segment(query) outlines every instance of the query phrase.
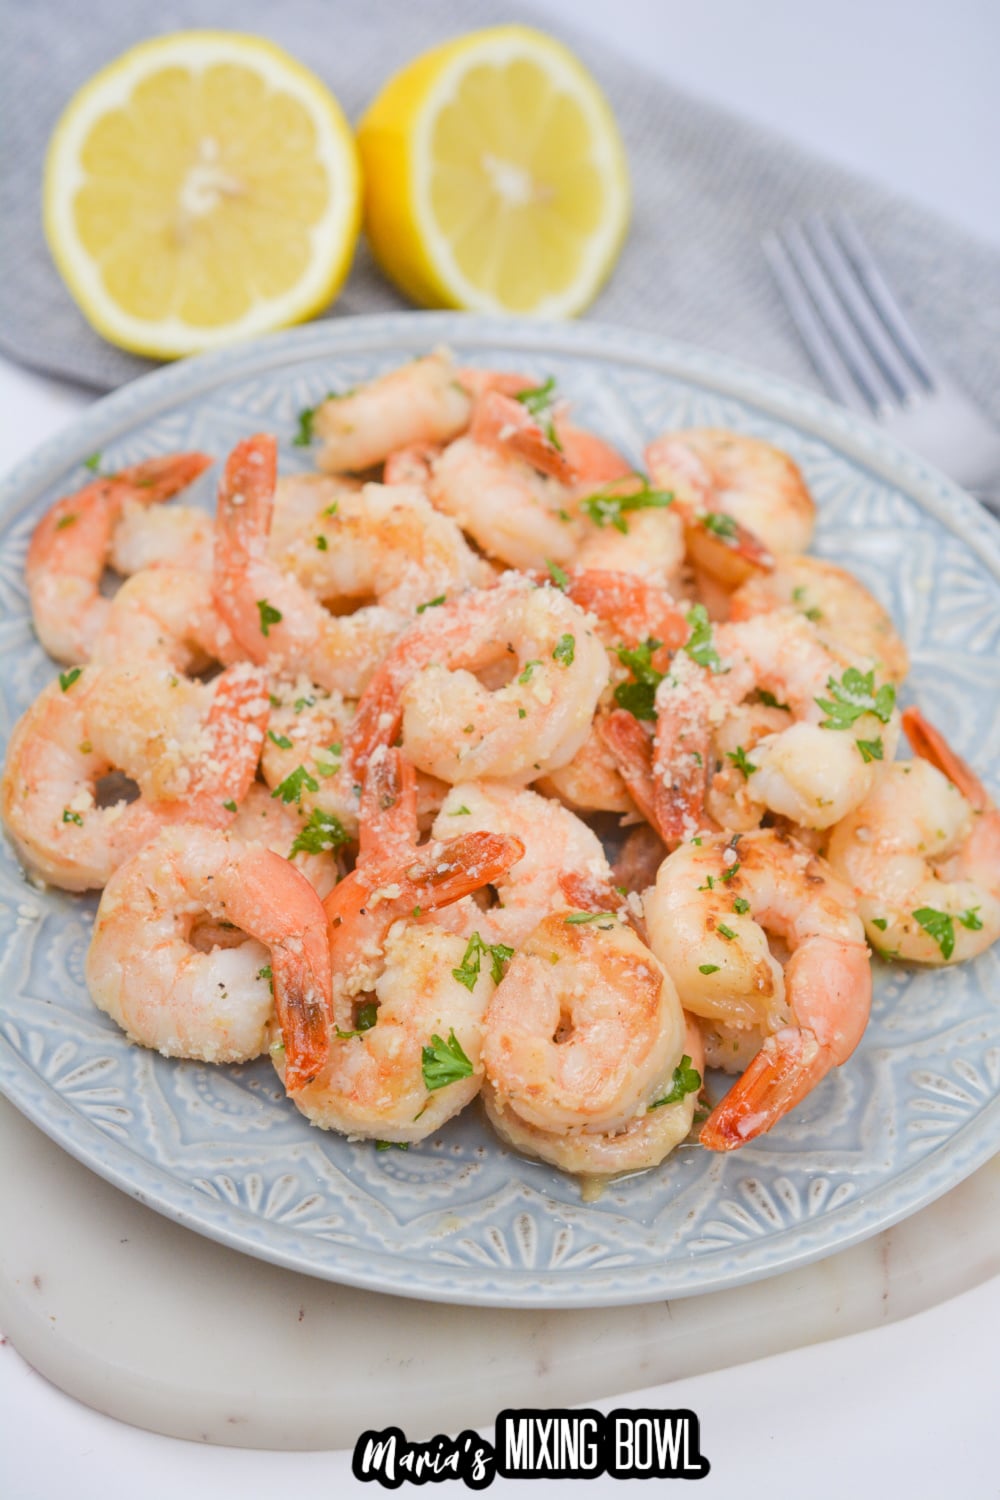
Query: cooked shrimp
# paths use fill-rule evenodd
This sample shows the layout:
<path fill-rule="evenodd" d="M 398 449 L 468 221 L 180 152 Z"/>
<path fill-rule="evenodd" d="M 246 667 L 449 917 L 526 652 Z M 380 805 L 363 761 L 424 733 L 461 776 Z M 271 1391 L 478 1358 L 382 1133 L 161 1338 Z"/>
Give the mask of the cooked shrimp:
<path fill-rule="evenodd" d="M 870 662 L 880 676 L 900 685 L 909 670 L 908 653 L 887 612 L 856 577 L 833 564 L 810 556 L 781 557 L 773 571 L 748 580 L 730 598 L 729 619 L 739 621 L 783 607 L 794 608 L 815 624 L 819 639 L 834 650 L 841 650 L 854 660 Z"/>
<path fill-rule="evenodd" d="M 93 643 L 92 660 L 97 664 L 159 662 L 185 674 L 197 673 L 213 662 L 231 664 L 241 656 L 231 632 L 212 602 L 211 573 L 182 567 L 163 566 L 148 568 L 127 579 L 112 600 L 101 631 Z"/>
<path fill-rule="evenodd" d="M 846 1062 L 862 1037 L 870 1011 L 871 977 L 867 945 L 852 894 L 821 858 L 769 829 L 741 835 L 702 835 L 697 842 L 684 844 L 665 860 L 645 904 L 651 946 L 673 979 L 684 1008 L 711 1023 L 763 1039 L 750 1064 L 702 1129 L 700 1140 L 712 1150 L 731 1150 L 769 1129 L 808 1094 L 832 1068 Z M 768 932 L 781 941 L 791 954 L 784 966 L 770 949 Z"/>
<path fill-rule="evenodd" d="M 563 911 L 545 917 L 518 949 L 488 1006 L 483 1061 L 500 1109 L 509 1110 L 540 1131 L 558 1132 L 576 1128 L 603 1133 L 624 1129 L 653 1102 L 654 1094 L 683 1052 L 685 1025 L 674 985 L 659 963 L 631 929 L 611 914 Z"/>
<path fill-rule="evenodd" d="M 423 1139 L 470 1102 L 482 1083 L 480 1052 L 483 1010 L 505 956 L 482 947 L 434 926 L 435 911 L 502 876 L 523 850 L 518 840 L 478 832 L 416 848 L 413 773 L 396 751 L 379 750 L 373 755 L 365 781 L 362 815 L 362 844 L 357 867 L 325 900 L 330 923 L 334 1008 L 337 1023 L 325 1069 L 295 1102 L 313 1123 L 354 1136 L 406 1143 Z M 279 1048 L 272 1056 L 280 1074 L 284 1060 Z"/>
<path fill-rule="evenodd" d="M 587 616 L 557 589 L 536 586 L 511 574 L 490 590 L 474 591 L 428 612 L 398 640 L 363 696 L 350 735 L 352 764 L 360 770 L 376 743 L 392 743 L 401 725 L 404 752 L 420 769 L 448 783 L 489 777 L 522 784 L 569 762 L 587 736 L 596 704 L 608 679 L 608 658 Z"/>
<path fill-rule="evenodd" d="M 353 695 L 359 693 L 398 630 L 398 616 L 374 605 L 343 617 L 334 616 L 295 578 L 281 570 L 268 555 L 268 537 L 276 477 L 276 445 L 272 436 L 258 435 L 239 444 L 228 459 L 219 492 L 214 593 L 215 604 L 243 652 L 260 665 L 267 664 L 273 672 L 303 672 L 325 688 Z"/>
<path fill-rule="evenodd" d="M 112 532 L 108 560 L 111 569 L 126 578 L 147 568 L 166 566 L 210 572 L 213 560 L 214 528 L 212 517 L 205 511 L 195 506 L 179 504 L 150 506 L 134 500 L 125 500 L 120 517 Z"/>
<path fill-rule="evenodd" d="M 100 902 L 86 964 L 87 983 L 95 1004 L 113 1018 L 134 1041 L 165 1054 L 218 1063 L 250 1060 L 266 1049 L 269 1019 L 275 1011 L 285 1050 L 285 1082 L 289 1090 L 300 1088 L 321 1069 L 327 1054 L 331 1004 L 328 930 L 321 900 L 307 880 L 284 859 L 259 845 L 243 845 L 223 832 L 184 825 L 164 830 L 113 874 Z M 203 913 L 230 924 L 250 939 L 239 946 L 198 950 L 191 941 L 196 921 Z"/>
<path fill-rule="evenodd" d="M 578 810 L 632 813 L 635 809 L 614 755 L 603 737 L 603 720 L 613 706 L 618 683 L 627 682 L 630 673 L 622 660 L 637 647 L 643 648 L 652 670 L 666 670 L 674 650 L 688 638 L 689 630 L 684 613 L 665 590 L 633 574 L 575 567 L 567 573 L 561 584 L 570 599 L 597 616 L 600 635 L 609 649 L 614 688 L 610 682 L 603 695 L 591 731 L 571 761 L 537 782 L 540 791 L 557 797 Z"/>
<path fill-rule="evenodd" d="M 231 839 L 237 842 L 258 844 L 279 854 L 303 874 L 323 900 L 341 877 L 336 854 L 344 840 L 334 822 L 310 821 L 296 804 L 276 799 L 265 785 L 254 781 L 239 804 L 237 812 L 227 830 Z"/>
<path fill-rule="evenodd" d="M 491 941 L 518 947 L 546 915 L 578 900 L 585 889 L 600 893 L 602 907 L 608 903 L 613 911 L 622 907 L 622 898 L 613 889 L 609 866 L 599 838 L 576 815 L 558 803 L 529 790 L 511 787 L 498 782 L 467 782 L 452 787 L 445 798 L 432 829 L 432 836 L 443 840 L 460 832 L 494 833 L 513 836 L 523 844 L 524 853 L 509 871 L 492 883 L 498 904 L 483 912 L 472 900 L 452 906 L 440 919 L 468 937 L 474 928 Z M 564 885 L 571 880 L 573 895 L 568 897 Z"/>
<path fill-rule="evenodd" d="M 729 517 L 761 541 L 773 554 L 803 553 L 809 545 L 815 524 L 815 504 L 797 465 L 786 453 L 757 438 L 724 430 L 704 428 L 667 433 L 650 445 L 646 452 L 647 467 L 655 484 L 674 493 L 677 504 L 696 516 Z"/>
<path fill-rule="evenodd" d="M 356 493 L 345 493 L 320 511 L 309 528 L 300 527 L 279 554 L 272 543 L 270 556 L 337 614 L 368 600 L 398 613 L 400 629 L 431 602 L 492 581 L 492 570 L 469 546 L 456 522 L 433 508 L 419 488 L 368 484 Z"/>
<path fill-rule="evenodd" d="M 690 1133 L 705 1065 L 700 1029 L 687 1017 L 680 1063 L 670 1063 L 645 1112 L 635 1115 L 622 1130 L 602 1133 L 580 1127 L 559 1131 L 541 1130 L 522 1119 L 513 1109 L 502 1109 L 496 1090 L 487 1079 L 482 1095 L 487 1116 L 500 1138 L 519 1152 L 545 1161 L 568 1173 L 589 1177 L 606 1177 L 646 1170 L 659 1165 Z"/>
<path fill-rule="evenodd" d="M 328 472 L 361 471 L 383 461 L 391 452 L 414 444 L 447 442 L 465 430 L 469 422 L 473 402 L 448 354 L 438 352 L 402 366 L 342 396 L 328 398 L 316 408 L 312 431 L 323 441 L 317 456 L 318 467 Z"/>
<path fill-rule="evenodd" d="M 709 631 L 707 619 L 692 613 L 692 638 L 657 689 L 655 749 L 643 759 L 643 731 L 615 713 L 603 733 L 619 758 L 630 792 L 670 847 L 706 827 L 709 782 L 722 773 L 716 790 L 723 806 L 738 807 L 745 827 L 768 810 L 807 828 L 829 828 L 863 800 L 873 784 L 876 761 L 892 761 L 900 728 L 891 684 L 876 687 L 874 673 L 862 674 L 820 641 L 811 623 L 790 610 L 780 610 Z M 726 720 L 735 711 L 751 742 L 727 749 Z M 745 712 L 744 701 L 754 694 L 768 697 Z"/>
<path fill-rule="evenodd" d="M 149 505 L 167 499 L 195 480 L 213 460 L 199 452 L 156 457 L 111 475 L 97 478 L 79 491 L 54 503 L 33 531 L 26 562 L 26 577 L 36 632 L 47 652 L 58 660 L 72 663 L 86 661 L 107 614 L 110 602 L 99 594 L 99 582 L 108 563 L 113 531 L 127 500 Z"/>
<path fill-rule="evenodd" d="M 386 458 L 383 471 L 383 483 L 388 486 L 402 485 L 407 486 L 417 486 L 423 489 L 429 486 L 432 477 L 434 465 L 443 450 L 438 444 L 416 444 L 392 452 Z"/>
<path fill-rule="evenodd" d="M 868 798 L 833 830 L 827 854 L 831 864 L 854 888 L 871 943 L 889 957 L 934 965 L 958 963 L 980 955 L 1000 936 L 1000 813 L 977 777 L 915 708 L 903 714 L 903 725 L 918 758 L 883 768 Z"/>
<path fill-rule="evenodd" d="M 516 568 L 544 568 L 548 559 L 561 566 L 571 562 L 579 542 L 583 525 L 569 512 L 570 491 L 556 480 L 543 475 L 525 461 L 508 456 L 464 436 L 448 446 L 435 463 L 427 492 L 433 504 L 456 520 L 461 528 L 486 554 Z"/>
<path fill-rule="evenodd" d="M 105 668 L 74 669 L 46 688 L 17 724 L 10 740 L 0 794 L 3 822 L 24 864 L 41 879 L 65 889 L 82 890 L 104 887 L 113 871 L 165 825 L 186 822 L 225 827 L 254 778 L 269 707 L 263 675 L 243 663 L 224 672 L 208 687 L 147 669 L 139 673 Z M 142 794 L 137 801 L 100 806 L 97 783 L 114 769 L 136 780 Z"/>

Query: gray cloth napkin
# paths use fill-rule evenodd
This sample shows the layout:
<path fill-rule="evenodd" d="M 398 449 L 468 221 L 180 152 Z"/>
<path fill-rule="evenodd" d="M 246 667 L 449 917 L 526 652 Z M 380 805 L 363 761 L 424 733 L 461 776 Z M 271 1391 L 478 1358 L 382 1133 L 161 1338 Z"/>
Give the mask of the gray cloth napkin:
<path fill-rule="evenodd" d="M 588 316 L 698 343 L 815 385 L 817 380 L 772 283 L 758 247 L 761 233 L 789 219 L 838 206 L 853 212 L 923 333 L 970 392 L 1000 422 L 1000 251 L 754 126 L 689 97 L 583 36 L 561 33 L 601 82 L 617 114 L 629 154 L 635 215 L 622 259 Z M 5 0 L 0 65 L 5 137 L 0 168 L 0 218 L 5 252 L 0 280 L 0 348 L 26 364 L 97 387 L 113 387 L 152 366 L 102 341 L 77 311 L 50 260 L 41 229 L 40 187 L 46 142 L 68 98 L 94 71 L 140 39 L 184 28 L 228 28 L 261 33 L 287 48 L 330 84 L 353 121 L 390 73 L 420 51 L 447 37 L 485 25 L 538 18 L 524 10 L 486 0 L 223 0 L 92 0 L 70 7 L 61 0 Z M 354 270 L 330 316 L 385 311 L 407 305 L 375 268 L 362 244 Z"/>

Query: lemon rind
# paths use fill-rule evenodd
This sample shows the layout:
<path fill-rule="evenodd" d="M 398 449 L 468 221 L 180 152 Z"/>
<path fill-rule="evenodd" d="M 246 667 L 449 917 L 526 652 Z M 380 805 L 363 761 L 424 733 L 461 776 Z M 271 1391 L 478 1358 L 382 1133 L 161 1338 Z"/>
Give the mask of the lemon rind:
<path fill-rule="evenodd" d="M 43 197 L 43 221 L 46 238 L 57 267 L 85 317 L 102 336 L 131 352 L 156 358 L 173 358 L 220 346 L 305 320 L 324 309 L 338 292 L 350 269 L 361 220 L 361 172 L 356 144 L 348 122 L 335 98 L 312 72 L 272 42 L 236 31 L 183 31 L 136 45 L 91 78 L 68 104 L 57 125 L 46 155 Z M 240 62 L 257 70 L 269 84 L 290 92 L 308 111 L 317 131 L 316 155 L 326 170 L 330 186 L 330 210 L 312 230 L 312 254 L 307 272 L 292 289 L 278 297 L 259 299 L 242 319 L 213 329 L 194 326 L 175 316 L 157 321 L 142 320 L 123 311 L 105 291 L 97 264 L 81 244 L 73 218 L 73 197 L 85 177 L 79 161 L 81 146 L 97 118 L 126 102 L 138 81 L 163 66 L 178 65 L 191 70 L 220 62 Z"/>

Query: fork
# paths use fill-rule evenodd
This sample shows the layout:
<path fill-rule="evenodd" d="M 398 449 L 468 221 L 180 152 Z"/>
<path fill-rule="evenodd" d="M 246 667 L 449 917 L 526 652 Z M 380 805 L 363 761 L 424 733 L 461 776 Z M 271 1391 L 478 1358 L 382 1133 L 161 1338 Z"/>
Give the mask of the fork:
<path fill-rule="evenodd" d="M 830 393 L 846 407 L 873 418 L 890 433 L 965 486 L 993 511 L 1000 515 L 1000 432 L 959 388 L 921 342 L 851 219 L 841 213 L 831 221 L 817 215 L 765 237 L 761 246 L 808 353 Z"/>

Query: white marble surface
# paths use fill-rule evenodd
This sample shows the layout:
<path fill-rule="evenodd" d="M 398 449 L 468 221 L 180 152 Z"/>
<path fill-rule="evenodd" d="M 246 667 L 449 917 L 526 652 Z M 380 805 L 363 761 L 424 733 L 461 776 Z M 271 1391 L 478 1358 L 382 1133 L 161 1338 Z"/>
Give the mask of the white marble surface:
<path fill-rule="evenodd" d="M 843 1290 L 854 1317 L 872 1321 L 873 1297 L 885 1290 L 897 1317 L 969 1287 L 958 1299 L 877 1330 L 707 1375 L 692 1376 L 635 1396 L 634 1404 L 695 1408 L 714 1472 L 698 1493 L 748 1497 L 850 1492 L 863 1500 L 901 1484 L 920 1494 L 954 1486 L 979 1497 L 995 1486 L 995 1362 L 984 1330 L 998 1326 L 1000 1283 L 989 1257 L 997 1226 L 996 1162 L 937 1208 L 889 1234 L 886 1264 L 876 1272 L 861 1271 L 884 1238 L 846 1254 Z M 802 0 L 701 0 L 615 0 L 539 0 L 540 7 L 604 35 L 675 82 L 746 113 L 922 201 L 1000 244 L 1000 182 L 993 159 L 1000 132 L 1000 98 L 993 75 L 1000 50 L 1000 8 L 992 0 L 842 1 L 835 7 Z M 0 1446 L 0 1492 L 20 1500 L 47 1500 L 60 1494 L 118 1500 L 139 1490 L 152 1500 L 182 1491 L 254 1500 L 291 1483 L 338 1495 L 355 1491 L 343 1454 L 252 1454 L 187 1444 L 137 1431 L 90 1411 L 38 1378 L 8 1346 L 0 1351 L 0 1399 L 5 1437 Z M 706 1301 L 680 1305 L 687 1333 L 629 1311 L 568 1317 L 621 1319 L 626 1331 L 608 1342 L 553 1338 L 555 1358 L 589 1394 L 608 1374 L 608 1390 L 705 1368 L 704 1335 L 683 1348 L 697 1319 L 710 1326 L 712 1310 Z M 7 467 L 71 418 L 90 397 L 0 362 L 0 467 Z M 777 1282 L 760 1287 L 760 1309 L 718 1308 L 730 1360 L 784 1345 L 790 1328 L 809 1340 L 860 1325 L 850 1318 L 820 1328 L 808 1285 L 785 1302 Z M 358 1295 L 323 1289 L 345 1303 L 345 1323 L 325 1323 L 333 1366 L 357 1384 L 360 1334 Z M 247 1263 L 241 1339 L 252 1335 L 256 1289 L 274 1270 Z M 101 1204 L 108 1189 L 68 1162 L 65 1168 L 82 1200 Z M 447 1387 L 426 1364 L 417 1393 L 427 1415 Z M 538 1335 L 528 1322 L 519 1347 L 516 1315 L 508 1315 L 504 1348 L 517 1359 Z M 379 1371 L 368 1402 L 381 1409 L 390 1385 Z M 32 1206 L 21 1208 L 21 1249 L 32 1244 Z M 85 1370 L 91 1350 L 84 1322 L 73 1355 Z M 476 1350 L 480 1313 L 447 1312 L 469 1320 L 469 1349 Z M 162 1234 L 183 1262 L 186 1236 L 172 1229 Z M 215 1326 L 219 1344 L 236 1335 L 233 1320 Z M 267 1389 L 267 1352 L 258 1348 L 261 1393 Z M 100 1324 L 100 1299 L 92 1300 L 89 1337 Z M 425 1343 L 441 1343 L 432 1318 L 423 1331 Z M 403 1304 L 387 1302 L 381 1333 Z M 833 1261 L 803 1276 L 838 1275 Z M 548 1484 L 545 1495 L 569 1493 L 570 1485 Z M 410 1400 L 418 1383 L 415 1374 L 402 1382 Z M 635 1378 L 624 1379 L 630 1353 L 635 1354 Z"/>

